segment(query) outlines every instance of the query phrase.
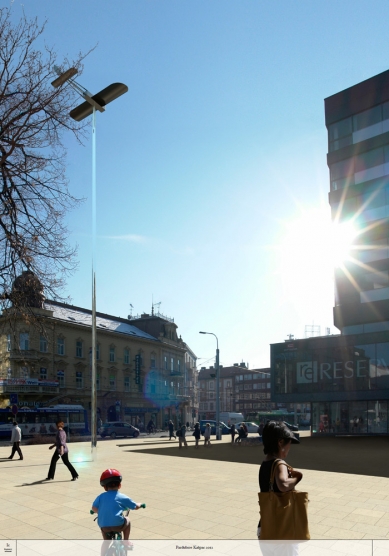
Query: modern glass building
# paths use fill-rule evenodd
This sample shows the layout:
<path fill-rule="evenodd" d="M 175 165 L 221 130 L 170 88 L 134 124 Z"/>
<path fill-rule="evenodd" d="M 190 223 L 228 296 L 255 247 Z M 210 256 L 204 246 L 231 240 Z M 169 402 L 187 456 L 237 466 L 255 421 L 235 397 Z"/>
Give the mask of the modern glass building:
<path fill-rule="evenodd" d="M 327 161 L 330 173 L 329 201 L 334 223 L 351 225 L 356 232 L 350 256 L 335 269 L 335 291 L 334 324 L 340 331 L 340 335 L 293 341 L 271 346 L 272 398 L 274 402 L 311 404 L 312 432 L 319 434 L 388 434 L 389 362 L 389 70 L 325 99 L 325 117 L 328 134 L 328 148 Z"/>

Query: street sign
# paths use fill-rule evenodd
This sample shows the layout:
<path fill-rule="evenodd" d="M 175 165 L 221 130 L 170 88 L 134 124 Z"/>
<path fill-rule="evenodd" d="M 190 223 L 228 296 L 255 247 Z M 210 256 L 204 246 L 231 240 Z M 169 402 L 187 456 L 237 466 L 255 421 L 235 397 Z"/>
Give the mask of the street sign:
<path fill-rule="evenodd" d="M 10 403 L 13 404 L 18 404 L 18 394 L 10 394 Z"/>
<path fill-rule="evenodd" d="M 13 405 L 11 410 L 14 415 L 16 416 L 18 412 L 18 408 L 17 405 Z"/>

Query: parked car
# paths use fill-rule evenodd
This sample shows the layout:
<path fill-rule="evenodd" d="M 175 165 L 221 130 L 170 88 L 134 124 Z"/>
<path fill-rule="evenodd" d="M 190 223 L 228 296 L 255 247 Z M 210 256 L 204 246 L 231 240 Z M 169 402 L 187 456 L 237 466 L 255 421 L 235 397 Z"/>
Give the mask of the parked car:
<path fill-rule="evenodd" d="M 120 436 L 125 438 L 128 437 L 138 437 L 140 432 L 139 429 L 126 422 L 108 422 L 104 424 L 98 431 L 102 439 L 109 436 L 113 439 Z"/>
<path fill-rule="evenodd" d="M 211 433 L 212 435 L 216 435 L 216 421 L 214 420 L 201 420 L 200 423 L 200 430 L 201 434 L 203 434 L 207 423 L 209 423 L 211 427 Z M 228 434 L 230 434 L 231 430 L 226 424 L 219 420 L 219 424 L 223 435 Z"/>
<path fill-rule="evenodd" d="M 299 430 L 297 425 L 291 424 L 287 422 L 283 421 L 284 424 L 292 431 L 297 431 Z"/>
<path fill-rule="evenodd" d="M 258 433 L 258 429 L 259 427 L 256 423 L 252 422 L 240 422 L 235 425 L 236 431 L 238 431 L 240 426 L 244 423 L 246 426 L 249 434 L 250 433 Z"/>
<path fill-rule="evenodd" d="M 311 425 L 311 421 L 306 419 L 302 419 L 301 421 L 300 419 L 299 425 L 304 426 L 309 426 Z"/>

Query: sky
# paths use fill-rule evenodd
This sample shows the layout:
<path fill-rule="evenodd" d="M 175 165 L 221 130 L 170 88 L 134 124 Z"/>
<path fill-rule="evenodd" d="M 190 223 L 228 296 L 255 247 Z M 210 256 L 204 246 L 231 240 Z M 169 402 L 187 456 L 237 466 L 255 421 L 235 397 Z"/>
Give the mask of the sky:
<path fill-rule="evenodd" d="M 130 90 L 97 116 L 97 311 L 123 317 L 150 312 L 152 303 L 179 326 L 177 331 L 197 356 L 199 367 L 213 365 L 216 343 L 212 336 L 199 335 L 200 330 L 217 334 L 222 366 L 245 362 L 252 369 L 270 366 L 270 344 L 284 341 L 292 333 L 296 339 L 305 337 L 306 327 L 320 327 L 321 333 L 339 334 L 332 321 L 334 254 L 336 250 L 328 201 L 327 132 L 324 120 L 324 98 L 389 69 L 388 1 L 374 0 L 310 1 L 196 0 L 132 0 L 64 2 L 49 0 L 30 0 L 24 5 L 16 0 L 11 5 L 15 22 L 22 13 L 48 22 L 43 39 L 62 56 L 71 59 L 92 48 L 78 81 L 94 94 L 115 81 L 126 84 Z M 91 309 L 92 217 L 91 193 L 92 151 L 90 134 L 82 147 L 70 136 L 63 136 L 68 152 L 67 170 L 70 192 L 86 201 L 67 217 L 71 244 L 79 247 L 79 266 L 63 293 L 74 305 Z"/>

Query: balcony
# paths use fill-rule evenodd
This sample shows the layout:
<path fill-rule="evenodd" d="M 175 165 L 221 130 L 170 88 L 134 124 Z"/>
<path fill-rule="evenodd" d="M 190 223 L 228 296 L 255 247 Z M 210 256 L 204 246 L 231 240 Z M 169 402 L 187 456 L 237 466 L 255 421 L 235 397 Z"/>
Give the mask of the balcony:
<path fill-rule="evenodd" d="M 9 356 L 10 360 L 17 361 L 35 361 L 39 359 L 37 358 L 42 356 L 36 350 L 24 350 L 14 349 L 9 352 Z"/>
<path fill-rule="evenodd" d="M 170 376 L 178 376 L 180 377 L 184 375 L 183 371 L 179 370 L 174 370 L 170 371 Z"/>

